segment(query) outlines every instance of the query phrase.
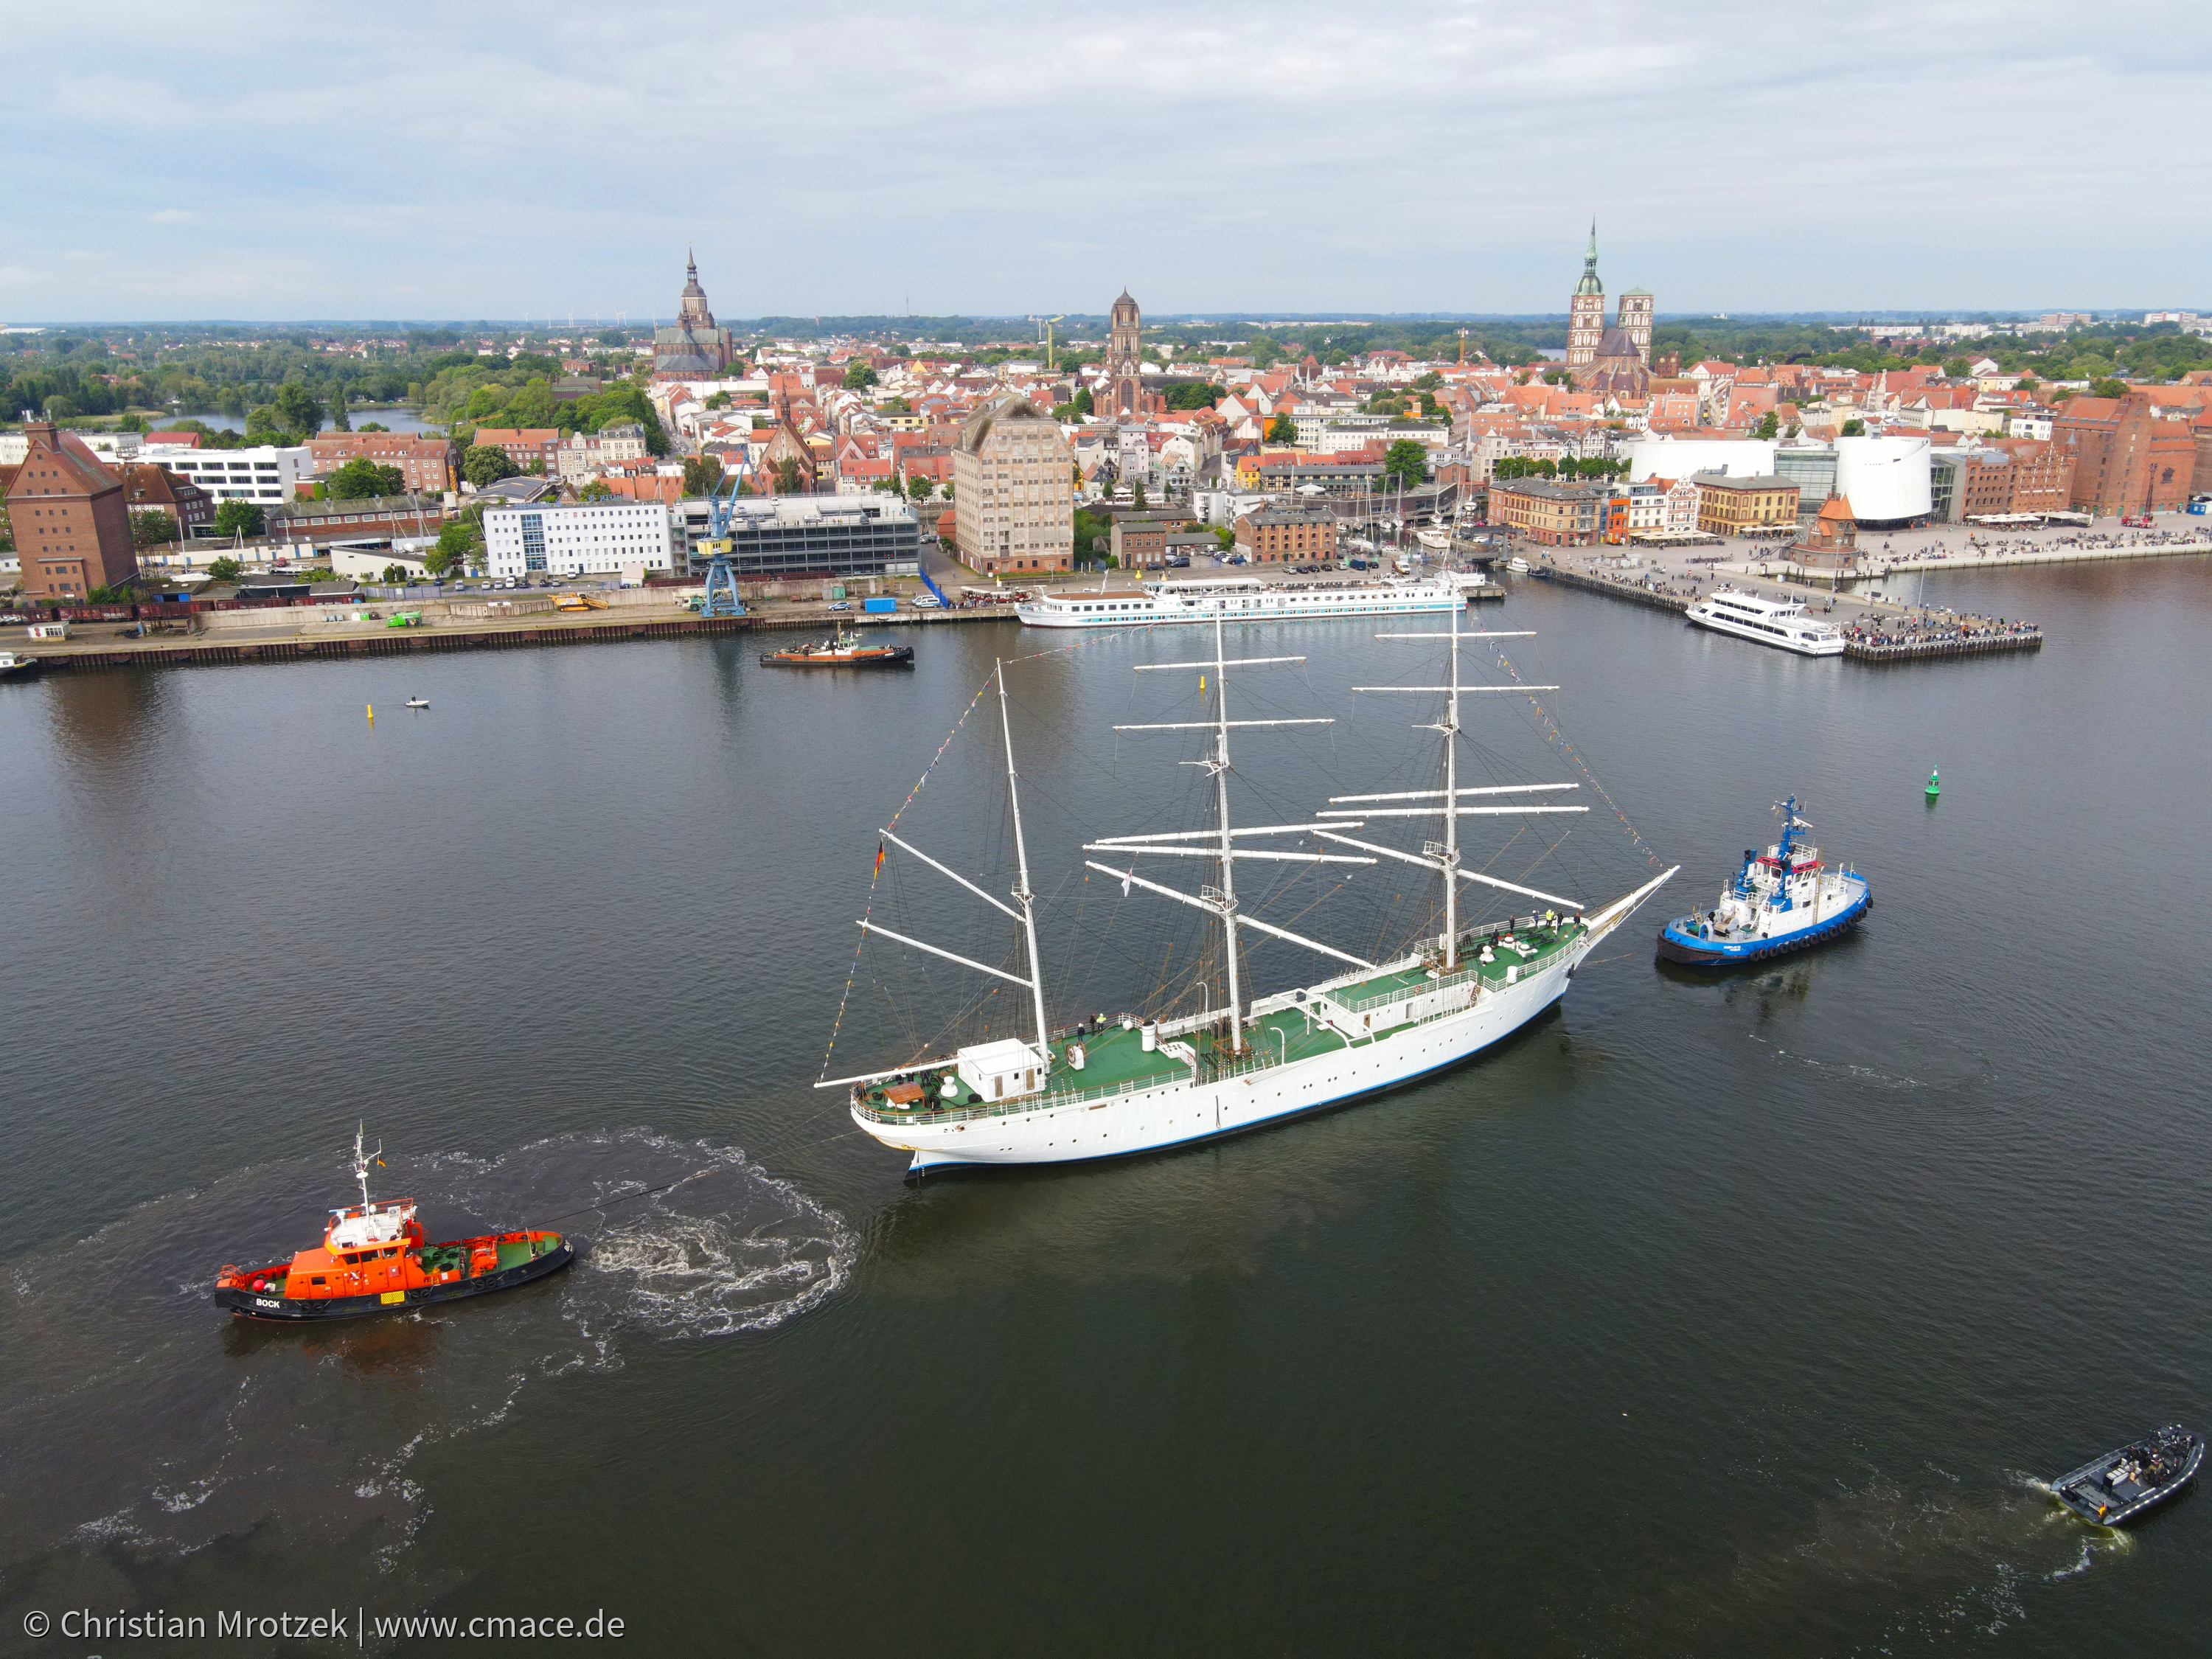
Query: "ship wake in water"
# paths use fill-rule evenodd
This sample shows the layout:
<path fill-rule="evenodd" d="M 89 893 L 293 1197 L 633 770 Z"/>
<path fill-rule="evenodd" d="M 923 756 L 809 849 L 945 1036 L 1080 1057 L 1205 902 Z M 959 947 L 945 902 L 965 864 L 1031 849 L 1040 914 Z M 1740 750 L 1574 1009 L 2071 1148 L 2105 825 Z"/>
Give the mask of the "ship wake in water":
<path fill-rule="evenodd" d="M 533 1378 L 619 1369 L 624 1341 L 723 1336 L 772 1328 L 819 1304 L 846 1282 L 858 1247 L 841 1218 L 732 1149 L 631 1130 L 556 1137 L 495 1158 L 388 1156 L 387 1179 L 416 1195 L 433 1223 L 493 1226 L 558 1209 L 587 1249 L 574 1269 L 497 1298 L 303 1329 L 231 1320 L 211 1303 L 213 1271 L 227 1249 L 282 1249 L 322 1204 L 346 1197 L 337 1160 L 285 1160 L 152 1201 L 87 1237 L 11 1264 L 4 1401 L 0 1407 L 0 1573 L 15 1596 L 95 1599 L 112 1588 L 107 1552 L 127 1552 L 140 1568 L 205 1551 L 354 1540 L 424 1590 L 405 1549 L 427 1510 L 410 1468 L 420 1449 L 501 1422 Z M 356 1555 L 338 1550 L 330 1589 L 344 1599 L 360 1589 Z"/>

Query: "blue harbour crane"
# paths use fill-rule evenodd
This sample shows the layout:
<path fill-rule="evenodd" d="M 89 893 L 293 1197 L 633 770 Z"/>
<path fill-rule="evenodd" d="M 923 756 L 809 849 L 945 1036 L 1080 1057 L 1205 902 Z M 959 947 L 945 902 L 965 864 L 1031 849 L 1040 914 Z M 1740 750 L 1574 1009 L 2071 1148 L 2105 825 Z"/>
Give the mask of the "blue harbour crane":
<path fill-rule="evenodd" d="M 739 479 L 732 472 L 709 493 L 707 502 L 710 517 L 710 545 L 714 548 L 706 576 L 699 614 L 707 617 L 735 618 L 747 614 L 741 602 L 730 559 L 729 542 L 731 514 Z"/>

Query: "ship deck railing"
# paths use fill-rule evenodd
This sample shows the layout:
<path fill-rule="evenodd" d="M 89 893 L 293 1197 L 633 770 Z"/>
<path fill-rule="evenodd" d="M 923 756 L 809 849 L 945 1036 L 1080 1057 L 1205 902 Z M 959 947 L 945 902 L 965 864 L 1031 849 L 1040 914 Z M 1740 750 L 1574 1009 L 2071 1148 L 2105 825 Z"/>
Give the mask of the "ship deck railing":
<path fill-rule="evenodd" d="M 925 1098 L 905 1109 L 872 1102 L 856 1091 L 854 1109 L 867 1121 L 884 1124 L 948 1124 L 1094 1104 L 1169 1086 L 1210 1086 L 1344 1048 L 1352 1039 L 1318 1015 L 1322 1001 L 1353 1014 L 1366 1013 L 1441 989 L 1474 983 L 1481 989 L 1502 987 L 1511 967 L 1532 973 L 1554 957 L 1572 935 L 1559 931 L 1526 958 L 1508 949 L 1489 965 L 1469 958 L 1464 967 L 1437 980 L 1420 963 L 1352 979 L 1313 994 L 1302 1004 L 1279 994 L 1256 1001 L 1246 1025 L 1246 1052 L 1232 1060 L 1220 1047 L 1206 1050 L 1196 1069 L 1160 1047 L 1143 1048 L 1140 1024 L 1108 1027 L 1082 1037 L 1055 1032 L 1053 1079 L 1045 1090 L 997 1100 L 939 1104 Z M 1462 944 L 1477 951 L 1500 933 L 1528 933 L 1537 927 L 1535 918 L 1525 918 L 1468 932 Z M 1358 1034 L 1363 1042 L 1464 1010 L 1463 1006 L 1439 1009 L 1419 1021 L 1401 1020 Z M 1085 1066 L 1078 1072 L 1066 1061 L 1066 1048 L 1071 1040 L 1085 1046 Z M 1207 1026 L 1226 1019 L 1225 1011 L 1205 1018 Z"/>

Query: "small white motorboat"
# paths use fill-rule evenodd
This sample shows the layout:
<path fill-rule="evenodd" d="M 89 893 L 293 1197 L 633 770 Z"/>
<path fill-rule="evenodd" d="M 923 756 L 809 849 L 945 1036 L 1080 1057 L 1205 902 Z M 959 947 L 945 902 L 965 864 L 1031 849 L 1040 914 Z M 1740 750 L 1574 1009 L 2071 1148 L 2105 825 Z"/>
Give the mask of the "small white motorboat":
<path fill-rule="evenodd" d="M 429 704 L 427 699 L 416 697 L 408 699 L 404 706 L 411 709 L 423 709 L 428 708 Z"/>
<path fill-rule="evenodd" d="M 1531 571 L 1533 568 L 1529 561 L 1521 556 L 1516 555 L 1505 560 L 1504 563 L 1506 569 L 1516 574 L 1526 574 Z"/>

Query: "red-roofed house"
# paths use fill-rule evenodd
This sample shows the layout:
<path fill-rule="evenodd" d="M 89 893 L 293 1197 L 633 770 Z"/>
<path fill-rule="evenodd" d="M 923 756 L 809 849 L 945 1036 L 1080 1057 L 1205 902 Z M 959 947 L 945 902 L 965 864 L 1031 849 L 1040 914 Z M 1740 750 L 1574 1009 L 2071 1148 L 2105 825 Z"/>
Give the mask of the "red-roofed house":
<path fill-rule="evenodd" d="M 557 428 L 477 428 L 471 443 L 476 446 L 498 448 L 507 454 L 518 468 L 531 472 L 534 462 L 540 475 L 550 478 L 559 477 L 559 448 L 562 435 Z"/>

